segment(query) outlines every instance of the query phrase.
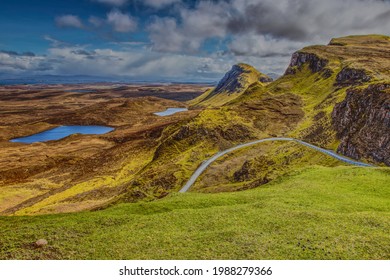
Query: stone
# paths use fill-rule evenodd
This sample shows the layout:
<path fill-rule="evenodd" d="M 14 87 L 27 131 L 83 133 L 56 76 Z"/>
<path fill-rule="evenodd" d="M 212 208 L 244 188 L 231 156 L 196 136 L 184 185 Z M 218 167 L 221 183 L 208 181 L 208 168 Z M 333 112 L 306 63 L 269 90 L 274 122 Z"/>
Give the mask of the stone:
<path fill-rule="evenodd" d="M 45 239 L 40 239 L 35 242 L 35 243 L 37 247 L 43 247 L 47 245 L 48 243 L 49 242 Z"/>
<path fill-rule="evenodd" d="M 337 85 L 346 86 L 355 85 L 370 81 L 371 77 L 362 69 L 355 69 L 347 67 L 344 67 L 338 74 L 336 78 L 336 81 Z"/>

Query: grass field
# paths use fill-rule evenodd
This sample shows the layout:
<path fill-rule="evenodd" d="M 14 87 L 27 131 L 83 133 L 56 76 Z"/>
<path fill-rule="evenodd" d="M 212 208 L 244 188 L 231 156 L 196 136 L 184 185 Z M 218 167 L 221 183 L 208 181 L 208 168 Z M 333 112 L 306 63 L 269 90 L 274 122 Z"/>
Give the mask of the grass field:
<path fill-rule="evenodd" d="M 330 167 L 314 166 L 290 173 L 264 186 L 251 190 L 233 193 L 201 194 L 197 193 L 175 194 L 154 202 L 145 202 L 133 204 L 121 204 L 102 211 L 36 216 L 0 217 L 0 259 L 390 259 L 390 170 L 386 168 Z M 36 248 L 33 242 L 44 237 L 49 243 L 46 247 Z"/>

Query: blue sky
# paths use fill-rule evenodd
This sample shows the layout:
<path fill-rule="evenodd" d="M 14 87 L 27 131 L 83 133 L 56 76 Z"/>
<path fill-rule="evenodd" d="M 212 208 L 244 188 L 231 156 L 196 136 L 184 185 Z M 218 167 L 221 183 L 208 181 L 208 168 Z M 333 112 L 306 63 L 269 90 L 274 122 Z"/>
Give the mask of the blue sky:
<path fill-rule="evenodd" d="M 29 0 L 3 0 L 0 4 L 0 75 L 9 77 L 39 75 L 87 75 L 111 78 L 122 77 L 130 79 L 201 81 L 218 80 L 234 63 L 243 62 L 251 64 L 263 72 L 282 74 L 295 50 L 311 44 L 326 44 L 332 38 L 346 35 L 376 33 L 389 35 L 390 27 L 390 1 L 374 0 L 346 0 L 342 1 L 300 0 L 216 0 L 212 1 L 200 0 L 195 1 L 175 0 Z"/>

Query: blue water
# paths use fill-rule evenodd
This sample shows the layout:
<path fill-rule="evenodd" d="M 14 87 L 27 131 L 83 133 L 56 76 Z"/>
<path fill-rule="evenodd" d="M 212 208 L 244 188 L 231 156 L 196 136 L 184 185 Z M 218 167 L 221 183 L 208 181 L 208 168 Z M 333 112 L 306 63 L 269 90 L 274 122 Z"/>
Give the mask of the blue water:
<path fill-rule="evenodd" d="M 186 108 L 168 108 L 167 110 L 160 112 L 153 113 L 156 115 L 159 116 L 167 116 L 172 115 L 179 112 L 188 111 L 188 109 Z"/>
<path fill-rule="evenodd" d="M 11 142 L 26 143 L 30 144 L 37 142 L 43 142 L 53 140 L 58 140 L 66 137 L 70 135 L 79 133 L 80 134 L 104 134 L 114 130 L 114 128 L 102 126 L 80 126 L 76 125 L 74 126 L 62 126 L 58 127 L 48 130 L 29 136 L 14 139 L 10 140 Z"/>

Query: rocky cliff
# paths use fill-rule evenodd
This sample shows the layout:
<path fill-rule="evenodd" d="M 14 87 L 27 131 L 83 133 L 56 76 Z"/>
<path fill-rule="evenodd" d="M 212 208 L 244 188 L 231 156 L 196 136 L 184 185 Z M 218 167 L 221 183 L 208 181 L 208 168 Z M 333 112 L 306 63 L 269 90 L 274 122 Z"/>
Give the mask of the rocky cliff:
<path fill-rule="evenodd" d="M 346 98 L 335 106 L 332 115 L 333 128 L 337 131 L 337 136 L 340 140 L 340 144 L 337 151 L 343 154 L 357 159 L 368 158 L 376 162 L 383 163 L 390 166 L 390 84 L 373 84 L 364 89 L 352 89 L 347 92 Z"/>
<path fill-rule="evenodd" d="M 311 71 L 314 73 L 318 72 L 324 69 L 324 67 L 328 64 L 328 60 L 319 57 L 315 54 L 311 53 L 300 52 L 298 51 L 293 54 L 288 68 L 287 69 L 285 73 L 287 75 L 295 74 L 297 69 L 302 69 L 303 66 L 307 64 Z"/>
<path fill-rule="evenodd" d="M 340 153 L 353 158 L 390 165 L 390 127 L 389 123 L 390 113 L 389 109 L 390 99 L 389 85 L 390 81 L 390 37 L 379 35 L 366 35 L 362 36 L 351 36 L 332 39 L 328 45 L 322 46 L 318 45 L 306 47 L 296 52 L 292 56 L 291 61 L 283 77 L 271 85 L 272 91 L 281 92 L 288 90 L 305 98 L 304 110 L 305 114 L 305 121 L 300 123 L 295 135 L 312 143 L 331 149 L 336 149 Z"/>

